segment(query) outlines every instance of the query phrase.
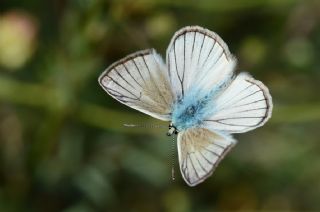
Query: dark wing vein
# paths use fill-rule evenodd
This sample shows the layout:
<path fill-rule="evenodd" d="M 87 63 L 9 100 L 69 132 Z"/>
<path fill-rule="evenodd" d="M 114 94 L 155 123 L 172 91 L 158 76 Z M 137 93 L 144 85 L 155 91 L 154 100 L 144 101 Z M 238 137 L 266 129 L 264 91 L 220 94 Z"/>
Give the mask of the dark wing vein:
<path fill-rule="evenodd" d="M 235 95 L 232 96 L 232 98 L 230 98 L 224 102 L 220 107 L 219 105 L 219 108 L 223 108 L 223 106 L 227 105 L 229 103 L 233 100 L 235 100 L 233 99 L 242 93 L 242 92 L 246 90 L 252 86 L 254 85 L 252 84 L 248 86 L 243 89 Z"/>
<path fill-rule="evenodd" d="M 153 84 L 154 84 L 157 89 L 159 94 L 164 101 L 165 102 L 168 104 L 167 100 L 165 98 L 162 94 L 152 75 L 151 74 L 149 67 L 146 62 L 144 57 L 142 55 L 142 58 L 147 69 L 150 76 L 150 78 Z"/>
<path fill-rule="evenodd" d="M 188 156 L 191 163 L 192 167 L 194 170 L 197 177 L 200 178 L 198 173 L 191 158 L 190 154 L 188 152 L 187 156 Z"/>
<path fill-rule="evenodd" d="M 206 173 L 207 173 L 207 171 L 200 162 L 200 161 L 196 154 L 194 154 L 194 156 L 199 164 L 202 170 Z"/>
<path fill-rule="evenodd" d="M 124 78 L 119 72 L 116 67 L 114 69 L 118 76 L 122 79 L 130 86 L 134 89 L 136 88 Z"/>
<path fill-rule="evenodd" d="M 214 122 L 225 125 L 232 126 L 237 126 L 241 127 L 239 126 L 244 127 L 254 127 L 258 125 L 259 125 L 260 122 L 257 123 L 253 125 L 246 125 L 234 124 L 222 122 L 218 120 L 204 120 L 210 122 Z"/>
<path fill-rule="evenodd" d="M 266 99 L 265 98 L 263 99 L 257 100 L 252 102 L 239 105 L 231 106 L 231 107 L 223 108 L 224 109 L 230 109 L 232 106 L 232 108 L 234 108 L 248 105 L 256 103 L 261 101 L 265 101 Z"/>
<path fill-rule="evenodd" d="M 240 113 L 252 111 L 260 110 L 265 109 L 269 109 L 266 107 L 260 107 L 262 108 L 248 109 L 239 111 L 231 112 L 233 113 L 228 113 L 228 115 L 230 115 Z M 227 110 L 224 108 L 220 110 L 220 112 L 224 110 Z M 231 107 L 228 107 L 230 108 L 226 108 L 228 109 L 232 108 Z M 233 106 L 232 109 L 233 108 L 234 108 Z"/>
<path fill-rule="evenodd" d="M 207 148 L 204 148 L 206 151 L 210 153 L 219 157 L 220 155 L 217 153 Z"/>
<path fill-rule="evenodd" d="M 174 50 L 173 48 L 174 52 L 175 64 L 177 76 L 181 85 L 181 91 L 182 89 L 181 93 L 182 91 L 182 97 L 184 97 L 184 89 L 182 80 L 179 74 L 177 66 L 176 51 L 176 46 L 174 41 L 174 47 L 173 45 Z"/>
<path fill-rule="evenodd" d="M 134 59 L 132 59 L 132 61 L 134 64 L 137 70 L 145 85 L 146 85 L 146 82 L 140 71 L 140 70 L 137 65 Z"/>
<path fill-rule="evenodd" d="M 135 79 L 129 71 L 125 64 L 126 63 L 121 64 L 123 65 L 126 71 L 137 84 L 142 88 L 143 88 L 139 82 Z"/>
<path fill-rule="evenodd" d="M 110 76 L 106 76 L 110 79 L 116 84 L 120 87 L 125 90 L 129 93 L 136 98 L 137 98 L 138 101 L 139 99 L 139 97 L 138 97 L 130 91 L 125 88 L 116 81 Z"/>
<path fill-rule="evenodd" d="M 205 60 L 202 66 L 204 66 L 206 64 L 209 57 L 210 56 L 213 49 L 216 43 L 216 39 L 214 39 L 214 42 Z"/>
<path fill-rule="evenodd" d="M 201 155 L 209 164 L 213 165 L 214 163 L 210 161 L 210 160 L 206 158 L 204 154 L 200 151 L 199 151 Z"/>
<path fill-rule="evenodd" d="M 204 33 L 203 35 L 202 44 L 201 45 L 199 54 L 197 62 L 197 67 L 199 64 L 199 62 L 202 51 L 205 38 L 206 37 Z"/>
<path fill-rule="evenodd" d="M 193 43 L 192 45 L 191 56 L 190 60 L 192 60 L 194 49 L 195 40 L 196 36 L 196 32 L 194 32 Z"/>
<path fill-rule="evenodd" d="M 184 59 L 183 68 L 182 83 L 184 82 L 185 70 L 185 62 L 186 48 L 186 34 L 184 34 Z"/>

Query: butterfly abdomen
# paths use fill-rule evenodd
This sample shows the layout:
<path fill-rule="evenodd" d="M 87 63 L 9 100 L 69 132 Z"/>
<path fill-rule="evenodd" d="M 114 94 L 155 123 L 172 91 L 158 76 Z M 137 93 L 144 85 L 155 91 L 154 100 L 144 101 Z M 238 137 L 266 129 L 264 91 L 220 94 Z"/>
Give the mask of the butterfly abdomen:
<path fill-rule="evenodd" d="M 272 98 L 267 88 L 264 84 L 245 73 L 234 75 L 237 60 L 230 52 L 224 41 L 215 33 L 207 29 L 197 26 L 187 26 L 175 33 L 167 49 L 166 64 L 154 49 L 143 50 L 130 55 L 114 63 L 102 73 L 98 80 L 105 91 L 118 101 L 132 108 L 164 121 L 171 121 L 167 135 L 177 134 L 177 145 L 180 170 L 184 179 L 189 186 L 194 186 L 202 182 L 212 174 L 221 160 L 230 150 L 236 142 L 230 134 L 247 132 L 263 125 L 271 117 L 272 109 Z"/>

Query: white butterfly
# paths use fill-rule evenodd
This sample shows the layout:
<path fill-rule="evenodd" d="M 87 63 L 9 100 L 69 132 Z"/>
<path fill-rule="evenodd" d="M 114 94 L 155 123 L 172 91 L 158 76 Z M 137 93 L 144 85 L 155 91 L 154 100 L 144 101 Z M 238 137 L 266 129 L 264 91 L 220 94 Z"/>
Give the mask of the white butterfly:
<path fill-rule="evenodd" d="M 153 49 L 136 52 L 116 62 L 104 71 L 99 78 L 99 83 L 108 94 L 120 102 L 126 105 L 163 121 L 170 121 L 168 135 L 178 133 L 177 140 L 180 169 L 183 177 L 189 186 L 194 186 L 202 182 L 213 173 L 218 164 L 231 148 L 235 145 L 236 141 L 232 138 L 231 133 L 243 133 L 264 125 L 271 116 L 272 108 L 272 99 L 266 86 L 261 82 L 254 79 L 247 73 L 241 73 L 234 77 L 234 72 L 236 64 L 236 59 L 229 51 L 228 47 L 220 37 L 213 32 L 198 26 L 190 26 L 183 28 L 175 33 L 167 50 L 166 65 L 162 60 L 161 56 Z"/>

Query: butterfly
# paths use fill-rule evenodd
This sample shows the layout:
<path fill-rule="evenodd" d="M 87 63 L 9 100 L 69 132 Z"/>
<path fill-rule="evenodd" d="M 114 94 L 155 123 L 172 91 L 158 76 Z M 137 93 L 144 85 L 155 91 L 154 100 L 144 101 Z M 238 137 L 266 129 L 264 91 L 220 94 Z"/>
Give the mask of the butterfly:
<path fill-rule="evenodd" d="M 164 63 L 161 56 L 153 49 L 139 51 L 124 58 L 112 64 L 100 75 L 98 82 L 109 95 L 127 106 L 164 121 L 170 121 L 168 135 L 177 134 L 177 145 L 180 170 L 184 180 L 190 186 L 194 186 L 202 182 L 211 175 L 219 163 L 237 142 L 230 134 L 237 133 L 243 133 L 264 125 L 271 116 L 273 104 L 268 88 L 261 82 L 256 80 L 247 73 L 234 74 L 237 60 L 230 52 L 224 41 L 215 33 L 199 26 L 188 26 L 176 31 L 167 49 L 166 56 L 166 63 Z"/>

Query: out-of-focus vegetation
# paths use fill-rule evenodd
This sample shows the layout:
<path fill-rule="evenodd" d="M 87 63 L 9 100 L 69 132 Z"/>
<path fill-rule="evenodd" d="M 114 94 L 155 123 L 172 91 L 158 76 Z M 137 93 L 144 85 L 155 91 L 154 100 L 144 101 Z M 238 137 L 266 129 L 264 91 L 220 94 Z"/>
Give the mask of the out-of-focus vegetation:
<path fill-rule="evenodd" d="M 320 2 L 316 0 L 303 1 L 295 0 L 240 0 L 234 1 L 214 0 L 179 0 L 175 1 L 161 0 L 152 1 L 142 0 L 131 1 L 127 0 L 97 1 L 88 0 L 30 1 L 5 0 L 0 3 L 0 211 L 179 211 L 250 210 L 315 210 L 320 210 L 320 27 Z M 164 56 L 165 50 L 174 32 L 185 25 L 200 25 L 217 32 L 227 43 L 239 61 L 238 69 L 248 71 L 256 78 L 264 82 L 270 89 L 275 106 L 272 119 L 263 127 L 236 137 L 240 142 L 224 160 L 211 178 L 193 189 L 184 184 L 176 165 L 176 182 L 171 182 L 171 139 L 165 136 L 167 123 L 163 123 L 123 106 L 104 93 L 97 83 L 97 77 L 111 63 L 137 50 L 154 47 Z M 136 128 L 125 128 L 123 123 L 146 124 L 158 124 L 164 127 Z"/>

